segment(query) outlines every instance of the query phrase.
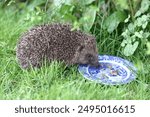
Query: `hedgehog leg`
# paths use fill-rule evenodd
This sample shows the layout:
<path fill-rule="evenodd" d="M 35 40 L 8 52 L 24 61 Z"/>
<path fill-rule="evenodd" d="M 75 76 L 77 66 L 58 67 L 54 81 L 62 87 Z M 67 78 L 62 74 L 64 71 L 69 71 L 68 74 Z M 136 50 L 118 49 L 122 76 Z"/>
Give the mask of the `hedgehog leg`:
<path fill-rule="evenodd" d="M 20 64 L 23 69 L 28 69 L 30 66 L 29 62 L 26 61 L 26 60 L 22 60 L 21 59 Z"/>

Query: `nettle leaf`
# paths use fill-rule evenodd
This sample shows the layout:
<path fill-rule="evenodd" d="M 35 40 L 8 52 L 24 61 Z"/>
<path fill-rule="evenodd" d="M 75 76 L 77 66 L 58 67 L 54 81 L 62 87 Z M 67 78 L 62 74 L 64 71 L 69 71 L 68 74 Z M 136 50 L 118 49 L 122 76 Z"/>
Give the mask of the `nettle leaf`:
<path fill-rule="evenodd" d="M 143 13 L 139 10 L 138 10 L 135 15 L 135 17 L 137 17 L 141 15 Z"/>
<path fill-rule="evenodd" d="M 141 8 L 136 12 L 135 17 L 141 16 L 140 15 L 148 10 L 150 5 L 150 1 L 148 0 L 142 0 L 141 4 Z"/>
<path fill-rule="evenodd" d="M 143 29 L 145 29 L 148 23 L 149 19 L 149 15 L 147 14 L 148 15 L 143 15 L 140 17 L 138 17 L 134 24 L 134 25 L 140 27 L 141 25 Z"/>
<path fill-rule="evenodd" d="M 96 17 L 96 13 L 98 9 L 96 6 L 91 6 L 89 7 L 84 11 L 83 16 L 80 20 L 80 23 L 83 24 L 84 31 L 89 32 L 93 25 Z"/>
<path fill-rule="evenodd" d="M 127 40 L 124 39 L 121 44 L 122 48 L 123 46 L 124 48 L 127 43 Z"/>
<path fill-rule="evenodd" d="M 130 37 L 126 39 L 128 44 L 131 44 L 132 42 L 132 41 L 131 37 Z"/>
<path fill-rule="evenodd" d="M 135 27 L 136 25 L 140 27 L 141 25 L 142 27 L 142 18 L 141 17 L 137 18 L 137 20 L 135 22 Z"/>
<path fill-rule="evenodd" d="M 143 37 L 143 31 L 139 31 L 141 32 L 135 32 L 134 35 L 139 38 L 142 39 Z"/>
<path fill-rule="evenodd" d="M 142 18 L 142 28 L 145 29 L 148 23 L 149 17 L 148 15 L 144 15 L 140 18 Z"/>
<path fill-rule="evenodd" d="M 136 36 L 134 35 L 131 36 L 131 41 L 134 42 L 135 42 L 136 38 Z"/>
<path fill-rule="evenodd" d="M 134 31 L 135 27 L 133 23 L 130 23 L 128 26 L 128 30 L 132 33 L 134 33 Z"/>
<path fill-rule="evenodd" d="M 131 16 L 129 14 L 128 16 L 124 21 L 125 23 L 129 22 L 129 20 Z"/>
<path fill-rule="evenodd" d="M 126 16 L 125 12 L 121 11 L 117 11 L 115 12 L 108 17 L 106 19 L 104 23 L 104 27 L 102 28 L 107 29 L 108 32 L 111 33 L 118 27 L 119 23 L 123 22 L 125 20 Z"/>
<path fill-rule="evenodd" d="M 142 24 L 142 28 L 145 29 L 148 23 L 149 22 L 146 22 Z"/>
<path fill-rule="evenodd" d="M 144 32 L 143 34 L 143 38 L 147 39 L 150 35 L 150 32 Z"/>
<path fill-rule="evenodd" d="M 131 32 L 130 34 L 129 30 L 126 29 L 121 35 L 125 38 L 128 39 L 126 38 L 130 37 Z"/>
<path fill-rule="evenodd" d="M 129 56 L 133 55 L 139 44 L 139 42 L 137 41 L 133 44 L 127 44 L 125 47 L 123 52 L 125 56 Z"/>
<path fill-rule="evenodd" d="M 150 1 L 148 0 L 142 0 L 141 5 L 140 11 L 143 13 L 147 11 L 148 10 L 150 5 Z"/>
<path fill-rule="evenodd" d="M 150 55 L 150 42 L 149 42 L 146 44 L 147 48 L 146 54 Z"/>

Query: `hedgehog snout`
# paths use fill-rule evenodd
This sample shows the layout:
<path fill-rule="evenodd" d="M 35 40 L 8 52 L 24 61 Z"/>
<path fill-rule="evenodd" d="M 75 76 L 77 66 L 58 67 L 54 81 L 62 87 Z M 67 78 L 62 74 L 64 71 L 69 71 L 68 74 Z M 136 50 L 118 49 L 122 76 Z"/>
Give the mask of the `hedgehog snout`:
<path fill-rule="evenodd" d="M 90 62 L 88 64 L 92 66 L 98 67 L 99 65 L 98 56 L 93 56 L 92 54 L 92 56 L 88 58 L 88 62 Z"/>
<path fill-rule="evenodd" d="M 96 60 L 97 61 L 94 60 L 88 64 L 92 65 L 90 66 L 99 67 L 100 65 L 100 63 Z"/>

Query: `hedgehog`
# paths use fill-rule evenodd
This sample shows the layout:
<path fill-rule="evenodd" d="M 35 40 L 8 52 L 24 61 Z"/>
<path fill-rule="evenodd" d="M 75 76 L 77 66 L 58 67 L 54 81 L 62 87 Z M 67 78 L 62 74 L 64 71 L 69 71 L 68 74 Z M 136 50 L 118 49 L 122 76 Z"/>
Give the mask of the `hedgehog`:
<path fill-rule="evenodd" d="M 33 67 L 34 68 L 38 68 L 42 66 L 44 60 L 46 60 L 46 62 L 58 61 L 62 61 L 63 62 L 67 65 L 82 64 L 88 64 L 92 66 L 97 66 L 99 65 L 98 60 L 98 50 L 96 46 L 96 41 L 95 37 L 80 30 L 72 30 L 72 26 L 69 24 L 64 24 L 57 23 L 53 24 L 46 24 L 35 26 L 23 34 L 17 44 L 16 55 L 16 56 L 21 67 L 21 68 L 26 69 Z"/>

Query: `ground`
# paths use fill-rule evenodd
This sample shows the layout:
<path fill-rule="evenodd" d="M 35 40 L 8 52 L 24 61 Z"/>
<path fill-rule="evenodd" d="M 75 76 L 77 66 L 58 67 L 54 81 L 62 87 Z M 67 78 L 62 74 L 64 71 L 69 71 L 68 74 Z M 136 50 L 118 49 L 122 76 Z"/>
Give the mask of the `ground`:
<path fill-rule="evenodd" d="M 74 99 L 81 100 L 101 100 L 105 99 L 112 100 L 112 99 L 121 100 L 140 99 L 142 100 L 146 99 L 150 99 L 150 58 L 144 54 L 142 48 L 131 57 L 126 57 L 121 54 L 120 47 L 121 38 L 120 38 L 119 34 L 109 34 L 104 32 L 100 29 L 96 27 L 93 31 L 93 35 L 95 35 L 97 39 L 97 42 L 100 54 L 106 54 L 118 56 L 125 58 L 133 62 L 138 69 L 138 75 L 135 81 L 125 85 L 115 86 L 107 86 L 89 81 L 84 79 L 79 73 L 77 69 L 78 66 L 72 66 L 66 69 L 63 63 L 52 62 L 49 66 L 43 66 L 42 68 L 34 70 L 32 69 L 27 71 L 20 68 L 16 59 L 16 54 L 15 52 L 16 48 L 16 44 L 21 34 L 28 29 L 34 25 L 45 21 L 38 22 L 40 21 L 28 21 L 24 20 L 26 16 L 22 14 L 18 15 L 14 13 L 6 12 L 0 10 L 0 99 L 57 99 L 62 100 L 71 99 L 76 100 Z"/>

